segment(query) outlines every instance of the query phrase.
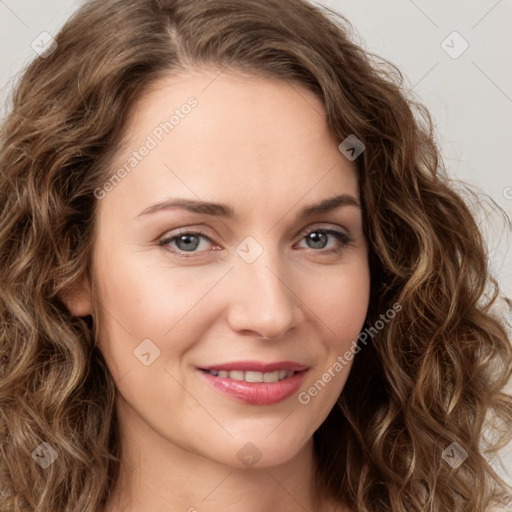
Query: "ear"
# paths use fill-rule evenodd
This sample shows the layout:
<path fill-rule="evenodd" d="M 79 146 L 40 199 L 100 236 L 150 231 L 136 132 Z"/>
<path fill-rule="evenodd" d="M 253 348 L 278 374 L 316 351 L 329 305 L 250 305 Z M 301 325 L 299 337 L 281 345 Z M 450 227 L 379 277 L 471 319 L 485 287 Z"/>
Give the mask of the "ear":
<path fill-rule="evenodd" d="M 75 316 L 82 317 L 90 315 L 93 313 L 91 292 L 91 288 L 88 279 L 83 279 L 82 281 L 78 282 L 72 287 L 61 292 L 59 296 L 62 301 L 66 306 L 72 315 Z"/>

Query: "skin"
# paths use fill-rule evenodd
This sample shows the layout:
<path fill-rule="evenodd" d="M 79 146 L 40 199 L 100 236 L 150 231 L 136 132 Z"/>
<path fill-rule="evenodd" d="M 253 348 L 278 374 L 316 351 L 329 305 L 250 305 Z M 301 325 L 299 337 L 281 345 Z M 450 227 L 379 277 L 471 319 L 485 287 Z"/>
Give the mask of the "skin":
<path fill-rule="evenodd" d="M 100 200 L 93 260 L 93 283 L 82 281 L 67 306 L 78 316 L 94 314 L 99 327 L 98 344 L 120 391 L 117 403 L 123 452 L 120 479 L 107 506 L 107 511 L 176 511 L 347 510 L 313 493 L 313 434 L 331 410 L 346 381 L 351 364 L 344 367 L 308 404 L 300 403 L 296 394 L 275 405 L 249 405 L 230 398 L 207 385 L 197 367 L 246 359 L 267 362 L 293 360 L 310 366 L 300 392 L 309 389 L 351 345 L 361 330 L 368 307 L 370 283 L 367 242 L 364 237 L 361 211 L 358 206 L 345 206 L 298 221 L 294 217 L 304 207 L 342 193 L 360 200 L 356 167 L 341 154 L 328 130 L 323 104 L 309 90 L 292 83 L 204 68 L 164 78 L 135 105 L 126 128 L 126 144 L 116 156 L 112 171 L 122 166 L 153 130 L 193 95 L 198 104 L 134 169 Z M 224 203 L 234 208 L 237 217 L 229 219 L 172 208 L 139 216 L 142 211 L 165 200 L 177 197 Z M 178 239 L 161 246 L 158 241 L 176 235 L 178 228 L 202 229 L 210 240 L 200 237 L 191 249 Z M 145 338 L 159 348 L 161 354 L 147 367 L 133 353 Z M 352 241 L 345 246 L 332 235 L 315 243 L 306 232 L 329 227 L 350 235 Z M 249 264 L 235 249 L 250 235 L 264 252 Z M 251 467 L 243 463 L 236 454 L 248 442 L 256 447 L 262 458 Z"/>

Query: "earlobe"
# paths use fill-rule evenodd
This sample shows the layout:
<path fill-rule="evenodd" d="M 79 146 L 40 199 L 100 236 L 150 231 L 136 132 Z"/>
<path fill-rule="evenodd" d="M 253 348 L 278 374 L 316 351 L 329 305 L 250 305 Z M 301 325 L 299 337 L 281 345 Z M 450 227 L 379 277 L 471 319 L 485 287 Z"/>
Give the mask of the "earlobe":
<path fill-rule="evenodd" d="M 90 315 L 93 313 L 92 306 L 92 301 L 90 288 L 88 280 L 84 280 L 70 288 L 60 293 L 59 296 L 62 301 L 66 306 L 72 315 L 75 316 L 82 317 Z"/>

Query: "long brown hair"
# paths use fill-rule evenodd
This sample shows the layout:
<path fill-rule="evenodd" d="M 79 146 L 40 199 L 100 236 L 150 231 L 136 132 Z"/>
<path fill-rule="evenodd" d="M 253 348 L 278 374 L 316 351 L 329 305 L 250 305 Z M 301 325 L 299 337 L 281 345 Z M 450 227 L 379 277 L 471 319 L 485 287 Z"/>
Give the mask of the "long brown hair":
<path fill-rule="evenodd" d="M 487 417 L 493 416 L 496 435 L 487 447 L 498 446 L 499 425 L 512 431 L 512 399 L 502 391 L 512 374 L 512 351 L 503 322 L 490 309 L 500 290 L 489 272 L 486 249 L 472 211 L 445 174 L 435 141 L 429 112 L 406 93 L 399 69 L 356 45 L 350 22 L 335 12 L 297 0 L 94 0 L 81 7 L 56 36 L 57 48 L 30 64 L 14 90 L 10 112 L 1 129 L 0 160 L 0 315 L 2 327 L 0 342 L 0 466 L 1 512 L 101 510 L 118 474 L 120 455 L 115 410 L 116 386 L 95 343 L 94 317 L 72 317 L 61 298 L 84 274 L 89 276 L 98 202 L 93 191 L 104 184 L 131 107 L 150 85 L 177 70 L 208 65 L 281 79 L 308 87 L 324 102 L 330 131 L 341 142 L 352 133 L 366 145 L 357 161 L 365 228 L 370 250 L 371 298 L 365 328 L 371 328 L 394 303 L 402 308 L 357 354 L 348 381 L 332 412 L 315 434 L 318 488 L 361 512 L 482 511 L 487 506 L 498 481 L 480 445 Z M 35 463 L 31 454 L 43 442 L 54 448 L 59 456 L 46 470 Z M 456 470 L 443 459 L 444 450 L 455 442 L 468 457 Z"/>

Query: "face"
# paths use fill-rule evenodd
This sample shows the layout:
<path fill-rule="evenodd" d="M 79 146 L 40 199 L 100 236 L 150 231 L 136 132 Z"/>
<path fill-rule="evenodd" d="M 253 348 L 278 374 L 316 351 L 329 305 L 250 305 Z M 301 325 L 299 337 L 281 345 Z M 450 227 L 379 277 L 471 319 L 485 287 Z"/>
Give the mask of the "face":
<path fill-rule="evenodd" d="M 138 102 L 127 125 L 125 146 L 117 154 L 112 169 L 117 175 L 97 191 L 99 211 L 93 262 L 94 295 L 97 302 L 98 343 L 118 387 L 120 423 L 158 436 L 162 443 L 232 466 L 243 467 L 245 453 L 260 457 L 259 467 L 285 463 L 303 448 L 331 410 L 348 377 L 351 361 L 339 362 L 361 331 L 368 307 L 370 282 L 366 242 L 364 238 L 356 166 L 341 154 L 328 131 L 323 105 L 309 90 L 285 82 L 237 75 L 203 70 L 164 79 Z M 338 198 L 316 210 L 312 207 L 334 198 Z"/>

